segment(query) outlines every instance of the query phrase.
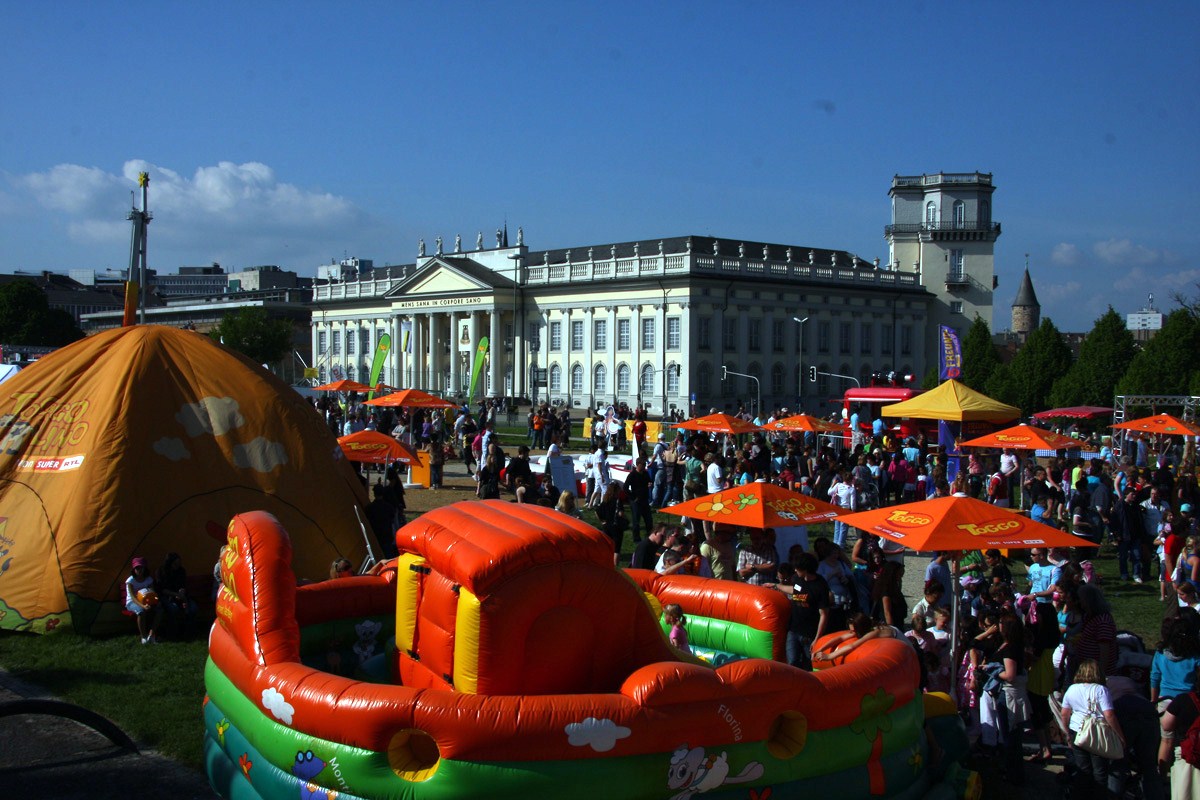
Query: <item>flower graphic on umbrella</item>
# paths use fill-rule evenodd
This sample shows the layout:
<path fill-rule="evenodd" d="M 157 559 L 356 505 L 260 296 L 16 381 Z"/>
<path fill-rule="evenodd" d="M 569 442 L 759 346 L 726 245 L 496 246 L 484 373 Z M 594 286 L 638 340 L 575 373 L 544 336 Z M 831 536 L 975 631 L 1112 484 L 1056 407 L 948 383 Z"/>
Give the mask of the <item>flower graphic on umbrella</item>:
<path fill-rule="evenodd" d="M 729 515 L 733 513 L 733 508 L 723 500 L 722 493 L 716 493 L 711 499 L 701 503 L 696 508 L 699 513 L 706 513 L 710 518 L 719 515 Z"/>
<path fill-rule="evenodd" d="M 743 511 L 748 507 L 756 504 L 759 502 L 758 498 L 752 495 L 744 494 L 739 494 L 738 498 L 735 502 L 739 510 Z"/>

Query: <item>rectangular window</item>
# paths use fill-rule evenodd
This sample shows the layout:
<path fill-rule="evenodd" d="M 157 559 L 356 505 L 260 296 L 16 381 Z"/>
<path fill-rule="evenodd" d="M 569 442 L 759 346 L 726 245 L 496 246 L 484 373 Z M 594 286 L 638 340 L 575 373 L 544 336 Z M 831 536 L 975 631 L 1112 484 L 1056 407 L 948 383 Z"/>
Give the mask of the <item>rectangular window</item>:
<path fill-rule="evenodd" d="M 860 324 L 860 353 L 864 355 L 870 355 L 873 351 L 873 323 L 864 322 Z"/>
<path fill-rule="evenodd" d="M 631 320 L 627 319 L 622 319 L 617 321 L 617 348 L 618 350 L 627 352 L 631 350 Z"/>
<path fill-rule="evenodd" d="M 678 365 L 670 365 L 667 369 L 666 373 L 667 379 L 666 383 L 667 387 L 667 392 L 670 396 L 679 394 L 680 368 Z"/>
<path fill-rule="evenodd" d="M 842 354 L 850 354 L 852 351 L 852 334 L 853 330 L 852 323 L 848 322 L 841 322 L 839 325 L 839 352 Z"/>
<path fill-rule="evenodd" d="M 556 352 L 562 350 L 561 322 L 556 321 L 550 323 L 550 343 L 549 348 L 551 352 Z"/>
<path fill-rule="evenodd" d="M 907 324 L 900 327 L 900 350 L 902 355 L 911 355 L 912 349 L 912 335 L 913 331 L 912 326 Z"/>
<path fill-rule="evenodd" d="M 667 320 L 667 341 L 666 345 L 668 350 L 678 351 L 681 346 L 681 319 L 678 317 L 669 317 Z"/>
<path fill-rule="evenodd" d="M 827 321 L 819 321 L 817 324 L 817 336 L 818 352 L 823 353 L 829 353 L 830 347 L 831 323 Z"/>
<path fill-rule="evenodd" d="M 653 350 L 656 344 L 655 325 L 655 320 L 651 318 L 641 320 L 641 350 Z"/>
<path fill-rule="evenodd" d="M 750 319 L 748 322 L 748 347 L 751 352 L 759 352 L 761 348 L 761 319 Z"/>
<path fill-rule="evenodd" d="M 346 351 L 348 355 L 354 355 L 356 352 L 356 338 L 354 330 L 348 330 L 346 338 Z"/>
<path fill-rule="evenodd" d="M 571 322 L 571 350 L 578 353 L 584 349 L 584 322 L 581 320 Z"/>
<path fill-rule="evenodd" d="M 540 337 L 541 325 L 538 323 L 527 323 L 527 336 L 531 352 L 537 352 L 540 348 Z"/>
<path fill-rule="evenodd" d="M 321 330 L 318 334 L 318 344 L 317 348 L 318 354 L 323 354 L 327 352 L 327 333 Z"/>
<path fill-rule="evenodd" d="M 894 331 L 891 322 L 881 328 L 881 353 L 885 355 L 891 355 L 893 350 Z"/>
<path fill-rule="evenodd" d="M 731 315 L 724 315 L 722 318 L 722 331 L 723 349 L 730 351 L 737 349 L 737 318 Z"/>
<path fill-rule="evenodd" d="M 331 335 L 332 348 L 331 348 L 334 353 L 339 353 L 341 348 L 341 342 L 340 331 L 334 330 Z"/>
<path fill-rule="evenodd" d="M 367 328 L 360 329 L 360 351 L 364 356 L 372 353 L 370 341 L 371 331 Z"/>
<path fill-rule="evenodd" d="M 785 329 L 785 321 L 781 320 L 774 320 L 772 324 L 772 350 L 777 353 L 784 351 Z"/>
<path fill-rule="evenodd" d="M 607 349 L 607 320 L 600 319 L 594 321 L 594 329 L 593 334 L 594 342 L 593 351 L 603 351 Z"/>
<path fill-rule="evenodd" d="M 955 282 L 960 282 L 964 280 L 964 261 L 962 249 L 952 249 L 950 252 L 950 263 L 948 279 Z"/>
<path fill-rule="evenodd" d="M 700 350 L 707 350 L 711 349 L 711 318 L 705 317 L 700 317 L 697 321 L 697 345 Z"/>
<path fill-rule="evenodd" d="M 951 313 L 957 314 L 961 314 L 963 310 L 963 301 L 950 301 L 950 309 Z"/>

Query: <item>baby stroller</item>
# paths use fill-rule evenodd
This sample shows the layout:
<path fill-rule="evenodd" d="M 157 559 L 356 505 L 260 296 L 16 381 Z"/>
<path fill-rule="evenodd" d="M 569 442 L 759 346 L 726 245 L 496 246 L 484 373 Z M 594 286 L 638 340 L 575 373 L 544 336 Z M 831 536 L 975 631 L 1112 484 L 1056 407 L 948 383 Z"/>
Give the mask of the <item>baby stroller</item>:
<path fill-rule="evenodd" d="M 880 507 L 880 494 L 878 486 L 874 481 L 862 482 L 856 482 L 856 491 L 858 498 L 858 510 L 873 510 Z"/>

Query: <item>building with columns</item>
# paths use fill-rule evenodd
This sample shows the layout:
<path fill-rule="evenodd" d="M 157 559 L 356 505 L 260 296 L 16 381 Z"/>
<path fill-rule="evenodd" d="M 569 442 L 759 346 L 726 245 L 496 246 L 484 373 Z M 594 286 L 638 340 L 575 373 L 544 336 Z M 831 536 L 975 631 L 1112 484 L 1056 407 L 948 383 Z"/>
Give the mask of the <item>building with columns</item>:
<path fill-rule="evenodd" d="M 686 413 L 757 405 L 822 412 L 833 411 L 842 392 L 880 370 L 921 375 L 936 357 L 928 321 L 935 298 L 921 284 L 917 273 L 883 269 L 844 251 L 699 236 L 688 236 L 531 252 L 520 236 L 516 246 L 483 249 L 480 236 L 476 250 L 419 255 L 414 264 L 376 269 L 353 280 L 320 282 L 314 287 L 313 350 L 321 381 L 344 377 L 365 381 L 379 337 L 387 332 L 393 341 L 382 377 L 384 383 L 465 398 L 474 353 L 485 335 L 491 346 L 479 394 L 547 400 L 585 408 L 612 403 L 645 404 L 656 415 L 677 407 Z M 808 366 L 818 367 L 818 381 L 808 382 Z"/>

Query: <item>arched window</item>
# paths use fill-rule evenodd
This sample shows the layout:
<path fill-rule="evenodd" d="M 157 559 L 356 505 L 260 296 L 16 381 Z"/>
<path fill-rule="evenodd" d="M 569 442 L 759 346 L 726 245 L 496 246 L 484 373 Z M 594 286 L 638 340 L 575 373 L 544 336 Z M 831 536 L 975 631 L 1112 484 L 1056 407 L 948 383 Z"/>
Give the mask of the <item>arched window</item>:
<path fill-rule="evenodd" d="M 557 364 L 553 364 L 550 369 L 549 380 L 549 391 L 553 393 L 560 393 L 562 390 L 562 372 L 561 367 Z"/>
<path fill-rule="evenodd" d="M 619 364 L 617 371 L 617 390 L 618 394 L 628 396 L 630 389 L 631 369 L 627 364 Z"/>
<path fill-rule="evenodd" d="M 654 394 L 654 369 L 652 365 L 648 363 L 642 366 L 640 376 L 640 384 L 639 389 L 642 394 Z"/>
<path fill-rule="evenodd" d="M 352 365 L 346 366 L 346 379 L 353 381 L 357 379 L 356 368 Z"/>
<path fill-rule="evenodd" d="M 990 224 L 990 201 L 984 200 L 980 200 L 978 206 L 979 224 L 986 225 Z"/>
<path fill-rule="evenodd" d="M 597 364 L 594 369 L 593 384 L 593 394 L 597 396 L 605 394 L 607 390 L 607 372 L 605 364 Z"/>
<path fill-rule="evenodd" d="M 777 363 L 772 367 L 771 380 L 771 394 L 777 396 L 782 396 L 785 390 L 784 385 L 784 380 L 785 372 L 782 363 Z"/>
<path fill-rule="evenodd" d="M 581 365 L 577 364 L 572 367 L 571 374 L 571 390 L 572 394 L 582 394 L 584 386 L 584 370 Z"/>
<path fill-rule="evenodd" d="M 953 205 L 953 215 L 954 227 L 957 229 L 963 229 L 965 226 L 965 203 L 960 200 L 956 200 Z"/>
<path fill-rule="evenodd" d="M 925 209 L 925 222 L 927 227 L 935 227 L 937 223 L 937 205 L 933 200 L 927 202 Z"/>
<path fill-rule="evenodd" d="M 322 366 L 318 368 L 319 378 L 319 382 L 322 384 L 328 382 L 327 376 L 327 372 L 326 367 Z"/>
<path fill-rule="evenodd" d="M 679 391 L 680 377 L 680 365 L 672 363 L 667 366 L 666 379 L 667 393 L 670 395 L 678 395 Z"/>

